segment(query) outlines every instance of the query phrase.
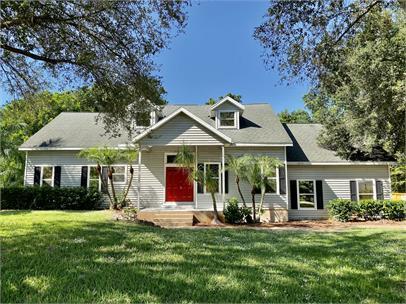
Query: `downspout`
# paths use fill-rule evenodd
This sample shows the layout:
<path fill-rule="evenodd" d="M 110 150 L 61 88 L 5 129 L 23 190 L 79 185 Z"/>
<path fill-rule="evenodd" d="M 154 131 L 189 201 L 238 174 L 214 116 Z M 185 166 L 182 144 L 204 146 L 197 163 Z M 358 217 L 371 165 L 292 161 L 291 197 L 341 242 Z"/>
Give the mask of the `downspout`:
<path fill-rule="evenodd" d="M 137 209 L 139 213 L 140 207 L 140 194 L 141 172 L 141 162 L 142 158 L 141 153 L 141 144 L 139 144 L 138 147 L 138 175 L 137 192 Z"/>

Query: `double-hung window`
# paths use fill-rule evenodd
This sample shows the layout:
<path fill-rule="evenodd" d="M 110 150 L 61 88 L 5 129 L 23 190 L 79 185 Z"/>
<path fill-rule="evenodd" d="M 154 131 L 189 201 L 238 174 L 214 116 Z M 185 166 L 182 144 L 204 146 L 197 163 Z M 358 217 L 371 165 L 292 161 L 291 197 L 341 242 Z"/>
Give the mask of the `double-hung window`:
<path fill-rule="evenodd" d="M 41 186 L 48 186 L 53 187 L 54 179 L 54 167 L 52 166 L 43 166 L 41 172 Z"/>
<path fill-rule="evenodd" d="M 278 193 L 278 176 L 277 169 L 275 166 L 275 168 L 269 176 L 267 176 L 267 181 L 265 189 L 265 193 L 270 194 L 274 194 Z M 261 189 L 259 188 L 255 188 L 255 192 L 256 194 L 260 194 L 261 193 Z"/>
<path fill-rule="evenodd" d="M 118 183 L 125 183 L 126 177 L 126 166 L 112 166 L 113 168 L 113 182 Z"/>
<path fill-rule="evenodd" d="M 372 180 L 359 180 L 357 181 L 358 193 L 358 200 L 374 199 L 374 181 Z"/>
<path fill-rule="evenodd" d="M 218 126 L 220 127 L 231 128 L 235 128 L 236 126 L 236 113 L 238 112 L 232 111 L 220 111 L 219 114 L 219 119 Z"/>
<path fill-rule="evenodd" d="M 218 193 L 219 193 L 220 180 L 220 163 L 205 163 L 204 166 L 204 175 L 205 177 L 210 170 L 212 177 L 213 181 L 214 179 L 214 184 L 215 192 Z M 207 185 L 205 185 L 204 190 L 205 188 L 205 193 L 209 193 L 210 192 L 207 188 Z"/>
<path fill-rule="evenodd" d="M 88 182 L 88 188 L 94 189 L 96 190 L 100 190 L 100 186 L 101 182 L 100 181 L 100 177 L 96 166 L 91 166 L 89 167 Z"/>
<path fill-rule="evenodd" d="M 298 180 L 297 183 L 297 192 L 299 205 L 299 209 L 316 209 L 316 200 L 315 181 L 313 180 Z"/>

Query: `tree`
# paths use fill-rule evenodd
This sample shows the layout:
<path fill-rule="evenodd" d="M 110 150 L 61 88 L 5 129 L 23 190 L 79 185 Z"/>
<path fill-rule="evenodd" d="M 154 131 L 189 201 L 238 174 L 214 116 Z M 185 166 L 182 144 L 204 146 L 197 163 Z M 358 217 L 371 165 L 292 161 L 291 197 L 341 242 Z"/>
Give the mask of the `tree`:
<path fill-rule="evenodd" d="M 233 172 L 235 176 L 235 180 L 239 194 L 243 203 L 243 206 L 246 207 L 246 202 L 243 195 L 240 187 L 240 183 L 241 177 L 243 177 L 245 173 L 245 168 L 242 157 L 235 157 L 231 155 L 227 155 L 228 169 L 232 171 L 234 171 Z"/>
<path fill-rule="evenodd" d="M 312 117 L 311 116 L 307 111 L 300 109 L 289 112 L 286 108 L 285 110 L 277 114 L 279 118 L 282 123 L 312 123 L 313 121 Z"/>
<path fill-rule="evenodd" d="M 122 150 L 114 148 L 107 148 L 109 147 L 100 148 L 96 147 L 83 150 L 79 153 L 79 157 L 85 158 L 92 161 L 96 162 L 97 166 L 97 170 L 104 189 L 106 189 L 106 194 L 108 195 L 111 209 L 120 209 L 126 205 L 126 199 L 133 180 L 134 171 L 132 164 L 137 157 L 138 153 L 136 150 L 132 149 Z M 113 173 L 114 175 L 114 164 L 120 161 L 126 161 L 129 166 L 130 178 L 124 191 L 122 195 L 117 195 L 114 184 Z M 102 166 L 107 167 L 107 175 L 110 182 L 111 190 L 111 194 L 108 185 L 103 177 Z"/>
<path fill-rule="evenodd" d="M 242 96 L 237 94 L 229 93 L 224 96 L 219 96 L 217 100 L 213 98 L 209 98 L 209 100 L 205 103 L 208 105 L 214 105 L 218 100 L 222 100 L 224 98 L 228 96 L 237 101 L 241 103 L 242 103 Z"/>
<path fill-rule="evenodd" d="M 391 170 L 391 182 L 392 190 L 393 192 L 406 193 L 406 156 L 402 155 L 398 160 L 398 164 L 397 165 L 392 167 Z"/>
<path fill-rule="evenodd" d="M 370 159 L 383 160 L 405 154 L 405 96 L 404 68 L 406 61 L 404 46 L 406 42 L 406 25 L 405 12 L 401 9 L 399 1 L 348 1 L 319 1 L 271 1 L 265 22 L 256 29 L 254 36 L 259 39 L 265 50 L 265 62 L 268 67 L 278 66 L 284 80 L 299 80 L 307 78 L 310 82 L 312 87 L 309 94 L 304 97 L 306 107 L 312 112 L 314 119 L 323 124 L 324 128 L 319 140 L 322 145 L 337 152 L 341 156 L 348 159 Z"/>
<path fill-rule="evenodd" d="M 386 9 L 393 10 L 400 10 L 400 3 L 396 0 L 385 0 L 348 1 L 338 0 L 292 1 L 285 1 L 271 0 L 262 24 L 255 28 L 254 37 L 260 42 L 264 49 L 263 59 L 268 68 L 278 68 L 284 80 L 309 79 L 317 82 L 326 74 L 340 64 L 340 55 L 348 40 L 355 36 L 364 27 L 366 17 L 372 12 L 381 11 Z"/>
<path fill-rule="evenodd" d="M 74 1 L 1 1 L 1 23 L 0 48 L 1 52 L 0 69 L 2 82 L 14 93 L 22 94 L 35 92 L 57 81 L 62 87 L 76 85 L 92 86 L 97 94 L 97 107 L 108 114 L 103 118 L 107 124 L 125 123 L 134 113 L 132 106 L 139 110 L 151 105 L 164 103 L 162 96 L 164 92 L 159 79 L 156 75 L 156 68 L 152 57 L 167 46 L 172 36 L 182 30 L 186 24 L 185 7 L 189 4 L 184 1 L 162 1 L 158 0 L 146 1 L 88 1 L 84 0 Z"/>
<path fill-rule="evenodd" d="M 251 188 L 252 206 L 253 218 L 255 222 L 257 221 L 256 212 L 256 205 L 255 196 L 257 192 L 259 188 L 261 191 L 260 207 L 259 210 L 261 213 L 265 196 L 266 188 L 269 184 L 268 176 L 269 177 L 276 173 L 275 172 L 276 168 L 281 164 L 279 160 L 275 158 L 267 156 L 256 156 L 249 154 L 245 154 L 240 160 L 243 164 L 245 169 L 244 170 L 243 180 L 244 180 L 250 184 Z"/>
<path fill-rule="evenodd" d="M 26 97 L 28 98 L 14 100 L 0 108 L 0 186 L 22 185 L 24 172 L 25 156 L 23 152 L 18 151 L 19 146 L 59 114 L 64 111 L 78 112 L 79 111 L 94 111 L 94 107 L 87 105 L 86 98 L 90 93 L 85 90 L 73 91 L 58 93 L 43 92 Z"/>
<path fill-rule="evenodd" d="M 187 171 L 190 182 L 196 181 L 198 183 L 204 186 L 211 195 L 213 206 L 213 212 L 214 218 L 211 224 L 221 224 L 219 217 L 217 208 L 217 204 L 215 194 L 219 188 L 219 181 L 214 177 L 218 177 L 213 171 L 208 168 L 204 171 L 195 168 L 195 156 L 186 145 L 180 146 L 180 148 L 176 156 L 176 163 L 181 166 L 181 170 L 185 170 Z"/>

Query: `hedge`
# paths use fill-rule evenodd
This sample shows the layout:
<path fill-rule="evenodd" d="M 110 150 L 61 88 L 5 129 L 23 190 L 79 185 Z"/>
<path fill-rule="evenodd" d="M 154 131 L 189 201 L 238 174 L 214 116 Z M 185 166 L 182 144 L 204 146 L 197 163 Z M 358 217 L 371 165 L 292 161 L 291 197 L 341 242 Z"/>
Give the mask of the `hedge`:
<path fill-rule="evenodd" d="M 396 220 L 401 220 L 405 219 L 406 213 L 406 201 L 402 200 L 370 200 L 352 201 L 348 199 L 334 199 L 328 203 L 328 210 L 331 218 L 344 222 L 356 218 L 367 220 L 385 219 Z"/>
<path fill-rule="evenodd" d="M 1 189 L 1 209 L 20 209 L 43 210 L 92 210 L 100 208 L 102 199 L 101 194 L 97 191 L 80 187 L 68 188 L 36 187 L 7 187 Z"/>

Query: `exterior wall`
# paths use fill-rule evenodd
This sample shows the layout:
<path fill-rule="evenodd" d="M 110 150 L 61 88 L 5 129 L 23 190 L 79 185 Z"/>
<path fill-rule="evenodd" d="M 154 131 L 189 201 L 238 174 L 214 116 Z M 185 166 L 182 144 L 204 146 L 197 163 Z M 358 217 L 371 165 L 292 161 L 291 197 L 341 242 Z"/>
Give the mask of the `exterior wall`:
<path fill-rule="evenodd" d="M 178 147 L 166 147 L 154 146 L 147 152 L 142 151 L 141 182 L 141 192 L 140 203 L 141 207 L 161 207 L 165 200 L 165 153 L 177 153 Z M 246 153 L 265 154 L 279 158 L 284 162 L 284 148 L 255 148 L 254 150 L 249 148 L 225 148 L 225 155 L 230 154 L 235 156 L 239 156 Z M 221 163 L 222 157 L 221 147 L 197 146 L 197 163 L 212 162 L 217 162 Z M 276 207 L 287 208 L 286 195 L 267 194 L 264 205 L 266 207 Z M 198 209 L 212 209 L 212 202 L 210 194 L 207 193 L 199 194 L 195 192 Z M 233 196 L 240 198 L 235 183 L 235 177 L 230 171 L 228 180 L 229 184 L 229 192 L 225 197 L 226 199 Z M 248 204 L 251 202 L 251 187 L 246 183 L 241 181 L 241 186 L 243 194 Z M 216 194 L 217 206 L 219 210 L 223 209 L 222 194 Z M 179 203 L 178 206 L 183 207 L 195 207 L 195 203 Z M 259 195 L 256 195 L 256 202 L 259 203 Z M 135 176 L 134 186 L 137 181 L 137 173 Z M 191 151 L 195 152 L 195 147 L 191 147 Z M 134 165 L 136 172 L 139 166 Z M 136 198 L 134 202 L 136 205 Z"/>
<path fill-rule="evenodd" d="M 215 107 L 215 111 L 227 110 L 234 111 L 240 111 L 240 109 L 231 103 L 227 101 L 225 102 L 216 108 Z"/>
<path fill-rule="evenodd" d="M 363 179 L 378 179 L 383 181 L 384 197 L 386 199 L 390 199 L 391 195 L 390 178 L 388 167 L 387 165 L 335 165 L 337 166 L 331 165 L 319 166 L 321 165 L 298 166 L 288 165 L 288 180 L 309 179 L 318 180 L 322 180 L 323 188 L 323 195 L 324 209 L 316 210 L 302 210 L 290 209 L 291 201 L 289 197 L 289 220 L 302 219 L 308 219 L 327 218 L 328 216 L 326 206 L 329 201 L 336 198 L 350 199 L 350 180 Z M 288 183 L 289 192 L 290 194 L 290 183 Z"/>
<path fill-rule="evenodd" d="M 24 180 L 25 185 L 34 185 L 34 166 L 61 166 L 61 187 L 81 187 L 81 166 L 95 165 L 95 163 L 80 157 L 79 159 L 77 151 L 29 151 L 27 154 L 27 161 L 26 174 Z M 130 200 L 135 201 L 137 196 L 135 182 L 137 174 L 135 171 L 133 182 L 129 192 L 128 197 Z M 115 183 L 115 189 L 120 192 L 124 190 L 126 183 L 121 183 L 123 184 Z M 127 166 L 127 181 L 130 177 L 129 169 Z M 108 202 L 106 197 L 105 207 L 108 207 Z"/>
<path fill-rule="evenodd" d="M 206 130 L 196 122 L 187 116 L 181 113 L 176 117 L 169 121 L 163 126 L 151 132 L 150 137 L 147 137 L 141 140 L 143 145 L 164 146 L 183 145 L 181 144 L 190 145 L 219 145 L 223 144 L 217 139 L 217 136 Z"/>

